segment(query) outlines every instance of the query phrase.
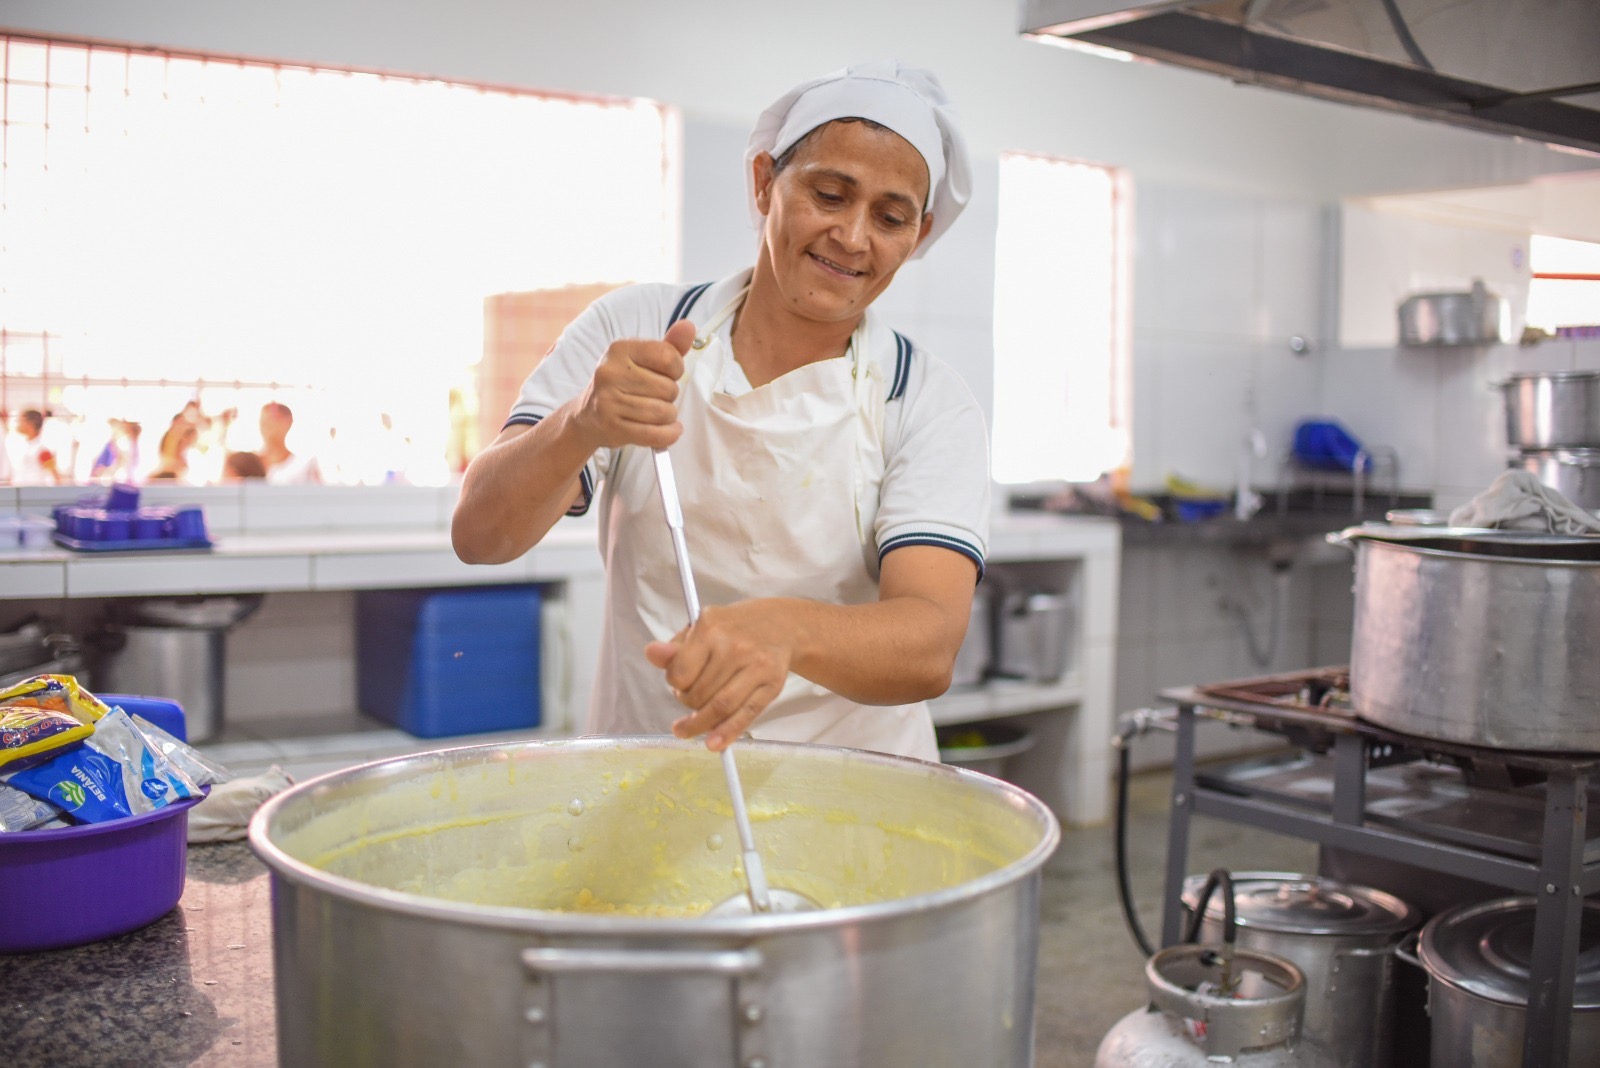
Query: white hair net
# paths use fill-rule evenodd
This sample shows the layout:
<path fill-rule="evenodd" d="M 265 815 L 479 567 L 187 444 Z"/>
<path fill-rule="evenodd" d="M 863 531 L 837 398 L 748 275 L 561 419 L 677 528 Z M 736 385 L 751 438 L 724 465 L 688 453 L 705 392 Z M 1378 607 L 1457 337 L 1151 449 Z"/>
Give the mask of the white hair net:
<path fill-rule="evenodd" d="M 927 238 L 914 255 L 921 256 L 957 217 L 971 196 L 971 173 L 965 142 L 956 123 L 955 112 L 937 78 L 929 71 L 904 65 L 894 59 L 859 64 L 801 84 L 788 91 L 760 115 L 751 134 L 745 156 L 747 190 L 753 222 L 759 227 L 762 216 L 756 207 L 752 163 L 761 151 L 776 158 L 815 128 L 838 118 L 865 118 L 890 129 L 910 143 L 923 157 L 931 179 L 928 211 L 934 218 Z"/>

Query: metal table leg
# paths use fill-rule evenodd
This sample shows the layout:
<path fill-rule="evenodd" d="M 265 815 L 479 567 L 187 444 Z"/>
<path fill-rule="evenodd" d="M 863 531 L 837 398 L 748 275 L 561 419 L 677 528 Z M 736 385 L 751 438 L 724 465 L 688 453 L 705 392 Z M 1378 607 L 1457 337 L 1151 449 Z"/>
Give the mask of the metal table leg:
<path fill-rule="evenodd" d="M 1581 888 L 1586 829 L 1587 774 L 1561 775 L 1552 773 L 1547 780 L 1540 877 L 1536 895 L 1535 921 L 1529 979 L 1530 992 L 1523 1047 L 1523 1064 L 1529 1068 L 1558 1068 L 1569 1063 L 1571 1018 L 1584 902 Z"/>
<path fill-rule="evenodd" d="M 1171 946 L 1181 942 L 1183 921 L 1182 886 L 1186 875 L 1190 826 L 1194 797 L 1194 755 L 1196 731 L 1195 705 L 1182 703 L 1178 708 L 1166 876 L 1163 898 L 1162 947 Z"/>

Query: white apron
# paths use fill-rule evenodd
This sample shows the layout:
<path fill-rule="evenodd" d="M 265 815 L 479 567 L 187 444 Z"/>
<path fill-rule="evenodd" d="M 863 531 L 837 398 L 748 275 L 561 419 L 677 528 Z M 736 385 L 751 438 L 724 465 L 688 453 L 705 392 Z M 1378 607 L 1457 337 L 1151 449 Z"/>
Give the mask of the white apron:
<path fill-rule="evenodd" d="M 703 326 L 687 359 L 677 404 L 684 433 L 670 449 L 699 598 L 706 607 L 758 597 L 796 597 L 841 604 L 870 603 L 879 597 L 873 524 L 884 467 L 882 418 L 888 384 L 869 355 L 865 316 L 844 356 L 804 366 L 737 397 L 722 388 L 732 349 L 717 333 L 745 298 L 742 291 Z M 601 545 L 607 569 L 607 609 L 588 729 L 603 734 L 664 733 L 685 710 L 667 691 L 662 671 L 647 661 L 642 650 L 650 640 L 668 640 L 687 624 L 687 614 L 649 450 L 627 446 L 615 454 L 600 501 Z M 757 719 L 750 732 L 754 737 L 846 746 L 930 760 L 939 759 L 927 703 L 898 706 L 858 705 L 791 672 L 780 694 Z"/>

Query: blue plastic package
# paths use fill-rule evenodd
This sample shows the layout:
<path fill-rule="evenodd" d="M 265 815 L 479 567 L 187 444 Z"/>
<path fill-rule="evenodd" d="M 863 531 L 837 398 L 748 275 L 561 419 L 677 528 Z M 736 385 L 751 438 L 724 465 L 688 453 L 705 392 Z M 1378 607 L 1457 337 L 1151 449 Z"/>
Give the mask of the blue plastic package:
<path fill-rule="evenodd" d="M 1308 420 L 1297 424 L 1294 435 L 1293 454 L 1300 463 L 1315 469 L 1351 472 L 1357 470 L 1358 461 L 1363 472 L 1371 469 L 1371 458 L 1361 453 L 1362 445 L 1349 431 L 1335 420 Z"/>
<path fill-rule="evenodd" d="M 149 812 L 175 802 L 201 796 L 200 788 L 144 737 L 125 712 L 117 708 L 97 722 L 94 734 L 81 746 L 45 762 L 0 777 L 8 785 L 56 805 L 81 821 L 95 823 Z"/>

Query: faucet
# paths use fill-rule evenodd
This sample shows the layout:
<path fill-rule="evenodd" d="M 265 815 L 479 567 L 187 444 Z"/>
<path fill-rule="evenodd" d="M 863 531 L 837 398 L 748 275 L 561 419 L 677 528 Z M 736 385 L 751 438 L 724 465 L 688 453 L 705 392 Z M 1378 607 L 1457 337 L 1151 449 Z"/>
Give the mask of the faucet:
<path fill-rule="evenodd" d="M 1251 488 L 1252 460 L 1264 459 L 1268 453 L 1265 436 L 1259 428 L 1251 428 L 1244 437 L 1240 452 L 1234 508 L 1235 520 L 1242 521 L 1250 519 L 1262 506 L 1262 497 Z"/>

